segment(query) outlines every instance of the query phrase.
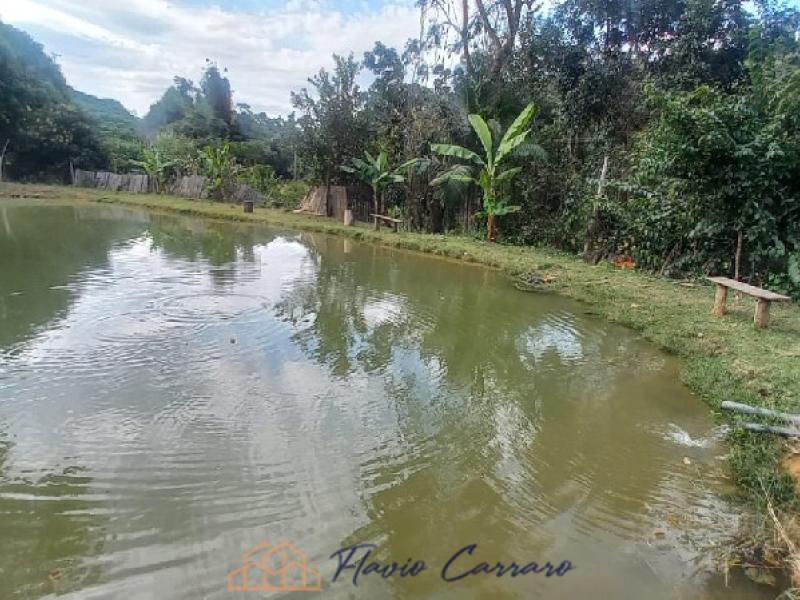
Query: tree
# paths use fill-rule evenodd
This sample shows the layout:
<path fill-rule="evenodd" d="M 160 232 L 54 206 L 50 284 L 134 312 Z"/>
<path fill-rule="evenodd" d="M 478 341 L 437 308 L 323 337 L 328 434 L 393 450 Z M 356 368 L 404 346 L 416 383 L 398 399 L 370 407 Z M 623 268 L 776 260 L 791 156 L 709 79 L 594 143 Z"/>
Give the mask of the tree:
<path fill-rule="evenodd" d="M 154 192 L 160 193 L 165 181 L 167 169 L 173 165 L 174 161 L 165 161 L 162 156 L 160 151 L 156 148 L 145 148 L 143 153 L 144 157 L 142 161 L 135 161 L 137 165 L 142 168 L 152 181 L 154 186 Z"/>
<path fill-rule="evenodd" d="M 103 147 L 109 155 L 109 168 L 115 172 L 129 172 L 143 157 L 143 149 L 145 144 L 138 131 L 138 119 L 116 100 L 99 98 L 70 88 L 70 95 L 72 99 L 94 122 L 96 132 Z"/>
<path fill-rule="evenodd" d="M 365 144 L 366 129 L 363 117 L 364 98 L 356 82 L 360 67 L 352 55 L 345 57 L 334 55 L 335 68 L 331 74 L 324 69 L 308 80 L 316 92 L 313 96 L 305 87 L 299 93 L 292 93 L 292 104 L 304 114 L 299 120 L 300 132 L 300 151 L 316 177 L 325 183 L 327 190 L 332 183 L 339 166 L 345 163 L 347 158 L 358 155 Z"/>
<path fill-rule="evenodd" d="M 4 157 L 4 174 L 13 179 L 55 180 L 62 181 L 67 179 L 70 163 L 83 168 L 102 168 L 108 164 L 108 154 L 100 142 L 95 123 L 73 100 L 65 80 L 58 66 L 28 34 L 0 22 L 0 147 L 7 145 Z"/>
<path fill-rule="evenodd" d="M 223 121 L 230 126 L 233 120 L 233 112 L 232 93 L 229 80 L 221 74 L 219 69 L 216 64 L 206 59 L 206 68 L 201 79 L 200 86 L 203 98 L 210 108 L 214 117 Z"/>
<path fill-rule="evenodd" d="M 355 174 L 373 189 L 373 200 L 376 214 L 383 214 L 383 195 L 388 186 L 404 182 L 405 178 L 402 173 L 415 164 L 417 160 L 411 159 L 393 171 L 389 166 L 388 154 L 383 150 L 375 157 L 365 151 L 366 161 L 359 158 L 352 158 L 352 166 L 344 165 L 340 167 L 342 171 Z"/>
<path fill-rule="evenodd" d="M 524 17 L 536 10 L 536 0 L 475 0 L 473 8 L 469 0 L 421 0 L 420 5 L 425 9 L 431 8 L 434 15 L 433 24 L 428 33 L 428 43 L 435 46 L 446 45 L 446 31 L 454 32 L 458 40 L 454 47 L 461 51 L 464 65 L 469 76 L 473 75 L 474 65 L 473 56 L 476 44 L 484 42 L 480 50 L 490 58 L 489 74 L 493 78 L 498 76 L 513 52 Z"/>
<path fill-rule="evenodd" d="M 476 178 L 472 173 L 472 168 L 461 165 L 457 165 L 433 181 L 432 184 L 436 185 L 448 179 L 458 181 L 473 183 L 481 188 L 482 194 L 483 209 L 487 217 L 487 235 L 490 242 L 496 241 L 496 217 L 520 210 L 518 206 L 509 204 L 509 200 L 503 193 L 503 187 L 522 171 L 521 167 L 502 168 L 515 150 L 519 148 L 527 141 L 530 131 L 527 127 L 535 112 L 535 105 L 529 104 L 518 116 L 496 145 L 491 130 L 482 117 L 476 114 L 469 114 L 469 122 L 480 140 L 485 153 L 483 157 L 472 151 L 461 146 L 448 144 L 431 144 L 431 150 L 436 154 L 468 161 L 479 168 L 479 173 Z"/>
<path fill-rule="evenodd" d="M 160 99 L 150 106 L 149 110 L 142 120 L 142 125 L 145 131 L 151 133 L 156 132 L 163 127 L 179 121 L 184 118 L 194 106 L 194 99 L 192 95 L 194 89 L 190 81 L 181 77 L 174 77 L 174 85 L 166 89 Z"/>
<path fill-rule="evenodd" d="M 201 153 L 201 157 L 208 182 L 209 190 L 209 195 L 218 199 L 222 199 L 232 193 L 232 186 L 235 181 L 238 170 L 238 166 L 230 151 L 230 144 L 226 143 L 219 147 L 207 146 Z"/>

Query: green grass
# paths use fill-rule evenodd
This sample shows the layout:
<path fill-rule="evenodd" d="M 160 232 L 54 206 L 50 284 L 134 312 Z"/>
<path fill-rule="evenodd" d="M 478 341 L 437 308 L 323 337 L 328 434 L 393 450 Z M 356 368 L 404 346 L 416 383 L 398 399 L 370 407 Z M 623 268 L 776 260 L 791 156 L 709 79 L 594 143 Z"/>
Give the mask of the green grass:
<path fill-rule="evenodd" d="M 0 184 L 0 198 L 21 197 L 121 204 L 203 217 L 258 223 L 335 234 L 366 242 L 412 250 L 495 267 L 513 276 L 534 272 L 555 278 L 547 287 L 560 294 L 587 303 L 596 314 L 635 329 L 661 348 L 682 358 L 682 378 L 689 388 L 705 400 L 720 420 L 730 420 L 730 415 L 719 413 L 720 401 L 729 399 L 757 406 L 800 412 L 800 308 L 792 304 L 773 303 L 770 328 L 757 331 L 753 325 L 754 299 L 730 295 L 728 315 L 720 320 L 710 314 L 715 289 L 700 282 L 679 282 L 628 270 L 621 270 L 605 263 L 594 267 L 571 255 L 545 248 L 502 246 L 463 237 L 374 230 L 362 224 L 350 228 L 330 219 L 290 213 L 274 209 L 256 209 L 253 214 L 244 214 L 240 206 L 166 196 L 125 194 L 64 187 Z M 777 437 L 734 429 L 731 435 L 731 471 L 746 499 L 763 510 L 766 488 L 775 504 L 787 511 L 798 508 L 792 478 L 780 472 L 778 465 L 786 444 Z"/>

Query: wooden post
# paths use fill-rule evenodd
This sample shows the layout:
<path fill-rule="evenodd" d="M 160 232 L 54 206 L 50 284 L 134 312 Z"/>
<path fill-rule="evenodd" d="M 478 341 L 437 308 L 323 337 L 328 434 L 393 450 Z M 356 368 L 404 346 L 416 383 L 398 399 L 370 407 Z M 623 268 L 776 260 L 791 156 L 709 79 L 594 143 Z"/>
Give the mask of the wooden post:
<path fill-rule="evenodd" d="M 728 291 L 728 287 L 718 284 L 717 286 L 714 304 L 712 312 L 715 316 L 720 317 L 724 316 L 726 313 L 726 306 Z"/>
<path fill-rule="evenodd" d="M 758 297 L 757 299 L 754 317 L 754 323 L 757 328 L 763 328 L 767 326 L 769 322 L 770 314 L 769 316 L 770 301 Z"/>
<path fill-rule="evenodd" d="M 739 229 L 737 237 L 737 247 L 736 249 L 735 260 L 734 279 L 738 281 L 740 278 L 740 267 L 743 245 L 743 233 L 741 229 Z"/>
<path fill-rule="evenodd" d="M 598 206 L 598 201 L 594 199 L 592 213 L 589 221 L 587 224 L 587 230 L 585 235 L 584 250 L 583 254 L 585 259 L 587 259 L 593 244 L 595 235 L 600 226 L 599 223 L 600 212 Z M 605 154 L 597 187 L 596 197 L 601 199 L 604 195 L 609 163 L 609 156 Z"/>
<path fill-rule="evenodd" d="M 0 152 L 0 181 L 4 180 L 3 179 L 3 169 L 5 156 L 10 140 L 11 139 L 6 139 L 5 143 L 3 147 L 2 152 Z"/>
<path fill-rule="evenodd" d="M 246 213 L 253 213 L 254 207 L 254 201 L 252 200 L 245 200 L 243 203 L 243 212 Z"/>

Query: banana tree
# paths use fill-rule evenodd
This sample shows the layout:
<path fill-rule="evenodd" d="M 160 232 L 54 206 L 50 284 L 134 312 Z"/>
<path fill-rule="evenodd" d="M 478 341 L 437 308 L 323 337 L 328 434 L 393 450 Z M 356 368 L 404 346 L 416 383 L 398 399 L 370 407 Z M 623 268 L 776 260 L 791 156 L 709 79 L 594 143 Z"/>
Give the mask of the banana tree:
<path fill-rule="evenodd" d="M 381 215 L 383 208 L 383 199 L 385 191 L 390 185 L 404 182 L 405 178 L 403 174 L 407 169 L 417 163 L 419 159 L 413 159 L 404 163 L 396 169 L 390 169 L 387 152 L 382 151 L 374 158 L 369 152 L 365 152 L 366 161 L 357 157 L 352 159 L 352 165 L 341 165 L 341 170 L 355 175 L 372 188 L 375 213 Z"/>
<path fill-rule="evenodd" d="M 142 168 L 153 182 L 155 192 L 159 194 L 163 185 L 167 169 L 174 165 L 176 161 L 164 161 L 159 150 L 154 148 L 145 148 L 143 152 L 144 161 L 134 161 L 134 164 Z"/>
<path fill-rule="evenodd" d="M 230 144 L 226 142 L 222 147 L 208 146 L 199 152 L 204 169 L 204 173 L 207 178 L 209 195 L 218 199 L 224 199 L 227 194 L 231 193 L 230 187 L 238 172 L 238 166 L 230 148 Z"/>
<path fill-rule="evenodd" d="M 503 168 L 508 158 L 526 142 L 530 134 L 529 124 L 535 112 L 535 107 L 532 102 L 520 113 L 496 144 L 490 128 L 480 115 L 470 114 L 468 118 L 471 125 L 480 140 L 484 150 L 484 157 L 462 146 L 447 144 L 431 144 L 431 151 L 442 156 L 457 158 L 470 163 L 456 165 L 432 181 L 431 185 L 437 185 L 449 180 L 473 183 L 481 188 L 483 209 L 487 217 L 488 241 L 496 242 L 496 217 L 518 211 L 521 207 L 509 204 L 509 199 L 503 195 L 503 187 L 522 171 L 521 167 Z M 479 169 L 477 177 L 474 172 L 477 166 Z"/>

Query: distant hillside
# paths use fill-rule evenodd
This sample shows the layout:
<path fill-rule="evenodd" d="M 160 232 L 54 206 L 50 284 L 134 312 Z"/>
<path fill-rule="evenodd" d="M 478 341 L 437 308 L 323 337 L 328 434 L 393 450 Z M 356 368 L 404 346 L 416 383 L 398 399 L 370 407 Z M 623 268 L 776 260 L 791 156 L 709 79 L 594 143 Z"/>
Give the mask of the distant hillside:
<path fill-rule="evenodd" d="M 0 21 L 0 146 L 8 143 L 2 166 L 3 174 L 17 180 L 64 180 L 68 178 L 70 165 L 86 168 L 104 166 L 108 161 L 108 155 L 95 130 L 95 123 L 74 100 L 58 66 L 39 44 L 26 33 Z"/>
<path fill-rule="evenodd" d="M 88 116 L 96 124 L 96 132 L 109 156 L 111 170 L 126 172 L 132 170 L 137 166 L 136 161 L 140 160 L 144 141 L 141 132 L 141 120 L 128 111 L 119 101 L 112 99 L 103 99 L 69 88 L 71 98 Z"/>
<path fill-rule="evenodd" d="M 140 120 L 130 112 L 117 100 L 105 98 L 100 98 L 74 89 L 70 87 L 69 90 L 73 100 L 90 115 L 98 120 L 102 123 L 109 122 L 113 122 L 122 125 L 127 125 L 135 130 L 138 126 Z"/>
<path fill-rule="evenodd" d="M 147 149 L 155 148 L 167 163 L 197 167 L 199 154 L 204 148 L 229 143 L 233 158 L 243 166 L 268 165 L 280 176 L 288 177 L 294 162 L 292 137 L 297 132 L 295 119 L 270 118 L 263 112 L 253 113 L 248 105 L 235 105 L 226 71 L 208 60 L 199 84 L 178 76 L 142 119 L 135 116 L 117 100 L 100 98 L 77 90 L 68 85 L 59 67 L 41 45 L 23 31 L 0 22 L 0 151 L 8 142 L 6 154 L 0 162 L 0 175 L 14 180 L 69 181 L 71 168 L 98 169 L 126 172 L 141 170 Z"/>

